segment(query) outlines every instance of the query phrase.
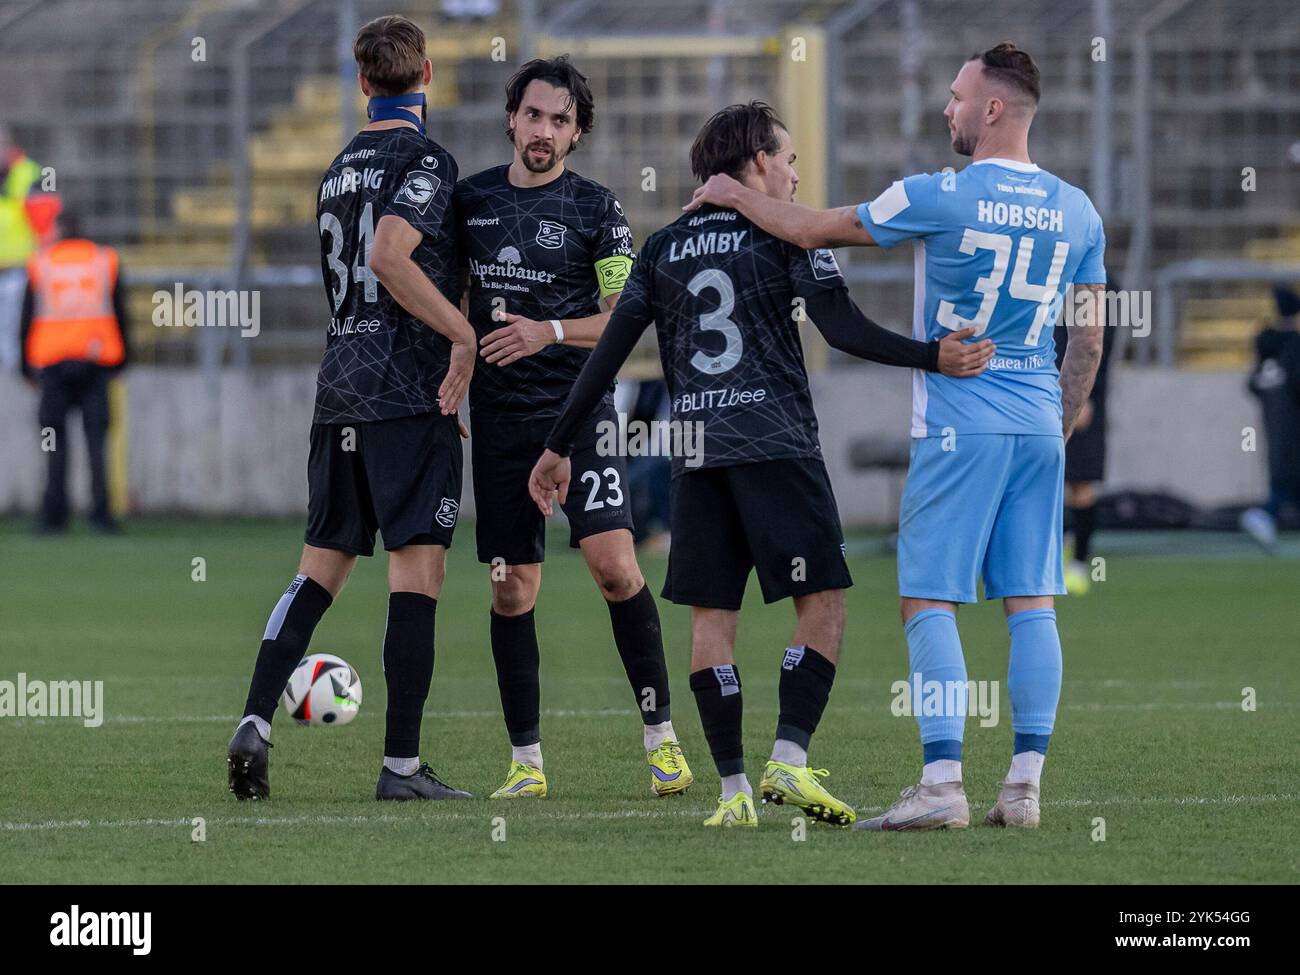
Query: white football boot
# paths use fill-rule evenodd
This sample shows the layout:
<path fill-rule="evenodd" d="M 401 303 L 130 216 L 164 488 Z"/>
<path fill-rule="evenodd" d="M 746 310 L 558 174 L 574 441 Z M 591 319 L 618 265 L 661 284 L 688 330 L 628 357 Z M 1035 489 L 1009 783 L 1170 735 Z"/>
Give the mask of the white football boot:
<path fill-rule="evenodd" d="M 1039 786 L 1029 783 L 1013 783 L 1004 781 L 1001 785 L 997 801 L 984 817 L 984 825 L 1006 827 L 1038 828 L 1040 820 Z"/>
<path fill-rule="evenodd" d="M 968 827 L 970 818 L 969 807 L 961 781 L 930 785 L 916 784 L 903 790 L 899 801 L 895 802 L 884 814 L 855 824 L 854 828 L 872 831 L 917 831 Z"/>
<path fill-rule="evenodd" d="M 1244 511 L 1239 517 L 1239 526 L 1244 531 L 1262 548 L 1269 554 L 1276 554 L 1277 548 L 1277 531 L 1275 519 L 1265 510 L 1261 508 L 1251 508 Z"/>

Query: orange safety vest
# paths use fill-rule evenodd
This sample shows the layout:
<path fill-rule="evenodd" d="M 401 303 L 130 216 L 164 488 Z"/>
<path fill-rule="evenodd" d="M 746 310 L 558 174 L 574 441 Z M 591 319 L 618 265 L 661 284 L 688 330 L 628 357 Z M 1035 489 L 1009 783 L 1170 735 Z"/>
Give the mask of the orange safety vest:
<path fill-rule="evenodd" d="M 38 252 L 28 263 L 28 275 L 34 298 L 33 315 L 25 351 L 29 365 L 37 369 L 68 360 L 89 361 L 108 368 L 124 362 L 124 345 L 112 298 L 118 275 L 118 256 L 112 248 L 99 246 L 87 240 L 70 239 L 58 242 Z"/>

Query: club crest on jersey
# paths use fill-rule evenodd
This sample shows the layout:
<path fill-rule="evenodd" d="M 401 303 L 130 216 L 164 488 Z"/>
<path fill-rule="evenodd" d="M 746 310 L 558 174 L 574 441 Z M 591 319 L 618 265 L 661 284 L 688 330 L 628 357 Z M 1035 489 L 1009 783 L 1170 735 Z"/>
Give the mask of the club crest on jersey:
<path fill-rule="evenodd" d="M 397 201 L 412 207 L 423 214 L 436 194 L 441 184 L 440 178 L 431 173 L 422 171 L 415 171 L 408 174 L 405 182 L 397 197 Z"/>
<path fill-rule="evenodd" d="M 563 247 L 564 241 L 564 235 L 567 228 L 563 225 L 549 220 L 540 220 L 536 241 L 540 246 L 550 249 L 559 249 Z"/>
<path fill-rule="evenodd" d="M 456 521 L 459 505 L 457 501 L 444 497 L 441 501 L 439 508 L 435 516 L 438 523 L 445 528 L 453 528 Z"/>
<path fill-rule="evenodd" d="M 823 280 L 835 277 L 841 273 L 834 255 L 830 249 L 822 248 L 814 250 L 807 251 L 815 280 Z"/>

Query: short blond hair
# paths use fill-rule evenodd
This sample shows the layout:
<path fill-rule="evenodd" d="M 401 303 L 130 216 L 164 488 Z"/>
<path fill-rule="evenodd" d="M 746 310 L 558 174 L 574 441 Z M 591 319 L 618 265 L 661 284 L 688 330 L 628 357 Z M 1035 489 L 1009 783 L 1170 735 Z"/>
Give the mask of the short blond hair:
<path fill-rule="evenodd" d="M 369 84 L 376 96 L 389 96 L 403 94 L 420 85 L 423 78 L 426 45 L 424 32 L 414 23 L 401 15 L 385 15 L 370 21 L 361 28 L 354 43 L 354 55 L 360 74 Z"/>

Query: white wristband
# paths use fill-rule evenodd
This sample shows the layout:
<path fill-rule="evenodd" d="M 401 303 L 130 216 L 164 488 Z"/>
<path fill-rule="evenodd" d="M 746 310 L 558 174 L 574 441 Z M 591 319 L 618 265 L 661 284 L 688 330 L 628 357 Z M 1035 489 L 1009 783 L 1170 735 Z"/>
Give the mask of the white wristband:
<path fill-rule="evenodd" d="M 550 323 L 554 330 L 556 342 L 563 342 L 564 338 L 564 332 L 561 321 L 553 318 Z"/>

